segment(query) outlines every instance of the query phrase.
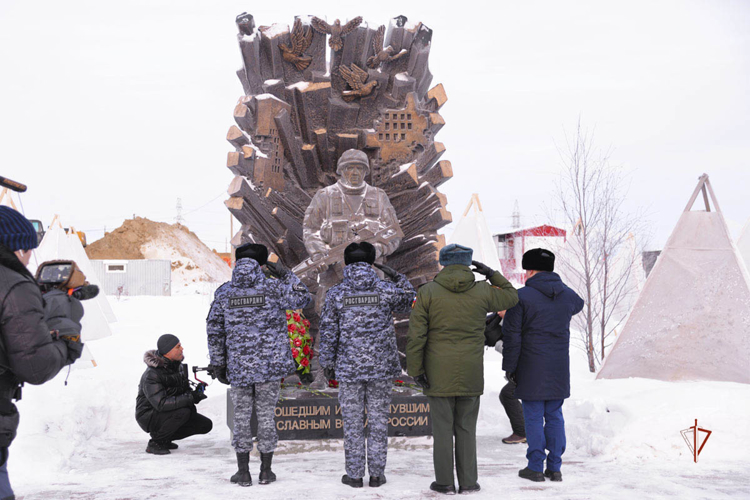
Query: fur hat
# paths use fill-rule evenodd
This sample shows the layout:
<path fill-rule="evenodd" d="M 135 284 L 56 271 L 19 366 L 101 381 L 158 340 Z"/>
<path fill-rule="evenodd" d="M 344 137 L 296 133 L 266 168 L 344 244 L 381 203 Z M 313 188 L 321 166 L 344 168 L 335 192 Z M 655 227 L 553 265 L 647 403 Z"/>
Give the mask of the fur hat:
<path fill-rule="evenodd" d="M 251 243 L 247 243 L 238 247 L 235 251 L 235 259 L 238 260 L 244 258 L 248 258 L 256 260 L 260 266 L 266 264 L 268 257 L 268 251 L 267 247 L 261 244 Z"/>
<path fill-rule="evenodd" d="M 356 163 L 363 165 L 366 170 L 365 175 L 369 172 L 370 168 L 369 164 L 369 160 L 367 156 L 363 151 L 356 149 L 349 149 L 342 154 L 337 163 L 337 174 L 342 176 L 343 169 L 347 164 Z"/>
<path fill-rule="evenodd" d="M 30 221 L 20 213 L 10 207 L 4 206 L 0 206 L 0 243 L 13 252 L 20 250 L 30 250 L 38 247 L 38 240 L 37 233 Z"/>
<path fill-rule="evenodd" d="M 553 272 L 554 268 L 555 255 L 551 251 L 540 248 L 535 248 L 524 253 L 522 260 L 522 268 L 526 270 L 531 270 Z"/>
<path fill-rule="evenodd" d="M 160 355 L 164 356 L 174 348 L 180 342 L 178 338 L 174 335 L 170 334 L 164 334 L 158 339 L 157 344 L 158 351 Z"/>
<path fill-rule="evenodd" d="M 451 244 L 442 248 L 439 253 L 439 262 L 441 266 L 457 265 L 455 264 L 461 265 L 470 266 L 472 261 L 473 251 L 471 248 L 456 244 Z"/>
<path fill-rule="evenodd" d="M 373 245 L 365 241 L 357 243 L 358 242 L 352 243 L 345 248 L 344 255 L 345 265 L 360 262 L 365 262 L 369 264 L 373 264 L 376 257 L 376 250 Z"/>

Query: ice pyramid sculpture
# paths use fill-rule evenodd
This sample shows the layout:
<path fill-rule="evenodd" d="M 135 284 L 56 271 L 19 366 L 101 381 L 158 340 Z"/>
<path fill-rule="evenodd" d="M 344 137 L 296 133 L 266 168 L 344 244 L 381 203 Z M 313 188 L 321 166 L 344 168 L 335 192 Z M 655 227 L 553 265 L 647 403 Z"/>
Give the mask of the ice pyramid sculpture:
<path fill-rule="evenodd" d="M 639 377 L 670 381 L 679 380 L 708 380 L 750 383 L 750 276 L 729 233 L 707 175 L 704 173 L 646 282 L 621 333 L 596 378 L 616 378 Z M 701 192 L 706 210 L 692 211 L 692 207 Z"/>

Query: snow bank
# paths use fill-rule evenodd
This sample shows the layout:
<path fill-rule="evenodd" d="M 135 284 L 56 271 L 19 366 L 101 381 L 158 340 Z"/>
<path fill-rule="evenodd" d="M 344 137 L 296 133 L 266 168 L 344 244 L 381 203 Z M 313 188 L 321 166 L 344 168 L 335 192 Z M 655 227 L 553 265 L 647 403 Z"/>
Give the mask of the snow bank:
<path fill-rule="evenodd" d="M 750 411 L 750 385 L 726 382 L 668 382 L 642 378 L 607 380 L 595 380 L 595 374 L 589 372 L 585 354 L 572 345 L 571 350 L 571 398 L 565 401 L 563 408 L 566 428 L 567 453 L 577 452 L 585 456 L 626 461 L 662 460 L 689 465 L 690 452 L 683 440 L 680 431 L 693 425 L 697 417 L 700 426 L 714 431 L 700 457 L 712 463 L 735 463 L 739 460 L 750 464 L 750 458 L 743 446 L 736 445 L 750 439 L 750 425 L 746 416 Z M 500 390 L 506 383 L 502 369 L 502 356 L 493 350 L 488 350 L 485 357 L 485 394 L 482 399 L 478 428 L 483 433 L 499 433 L 505 436 L 511 433 L 510 424 L 498 399 Z"/>

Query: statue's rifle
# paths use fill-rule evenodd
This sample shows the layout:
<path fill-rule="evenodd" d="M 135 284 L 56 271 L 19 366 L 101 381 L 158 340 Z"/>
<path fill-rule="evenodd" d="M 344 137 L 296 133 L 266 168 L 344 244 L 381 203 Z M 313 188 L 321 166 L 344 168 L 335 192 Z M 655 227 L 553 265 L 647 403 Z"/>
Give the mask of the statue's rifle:
<path fill-rule="evenodd" d="M 365 227 L 364 229 L 358 230 L 354 238 L 330 249 L 326 256 L 317 260 L 310 258 L 305 259 L 291 270 L 301 279 L 306 277 L 313 278 L 322 272 L 329 266 L 339 262 L 344 262 L 344 252 L 346 247 L 353 242 L 357 242 L 366 241 L 370 243 L 380 243 L 385 246 L 395 237 L 403 237 L 403 233 L 401 230 L 395 231 L 391 228 L 387 228 L 375 233 Z"/>

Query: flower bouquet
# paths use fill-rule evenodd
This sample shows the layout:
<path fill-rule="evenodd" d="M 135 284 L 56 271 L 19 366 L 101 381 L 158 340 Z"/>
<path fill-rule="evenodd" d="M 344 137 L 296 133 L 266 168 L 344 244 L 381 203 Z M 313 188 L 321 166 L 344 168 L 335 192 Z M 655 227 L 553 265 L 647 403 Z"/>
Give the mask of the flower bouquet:
<path fill-rule="evenodd" d="M 313 344 L 313 339 L 309 332 L 310 323 L 302 314 L 289 310 L 286 312 L 288 336 L 293 357 L 297 366 L 297 373 L 302 383 L 310 384 L 314 378 L 310 372 L 312 359 L 314 355 Z"/>

